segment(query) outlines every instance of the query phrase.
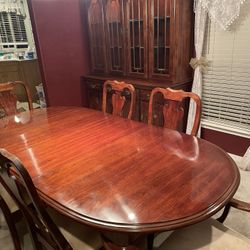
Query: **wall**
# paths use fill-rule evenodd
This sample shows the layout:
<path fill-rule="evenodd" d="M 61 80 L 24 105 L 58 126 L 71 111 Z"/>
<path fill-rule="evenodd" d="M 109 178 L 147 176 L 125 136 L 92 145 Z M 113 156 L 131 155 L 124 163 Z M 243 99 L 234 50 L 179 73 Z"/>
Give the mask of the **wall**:
<path fill-rule="evenodd" d="M 250 145 L 250 139 L 238 136 L 225 133 L 224 133 L 210 129 L 202 128 L 201 132 L 201 136 L 202 138 L 211 142 L 217 145 L 225 150 L 226 152 L 241 156 L 243 156 Z"/>
<path fill-rule="evenodd" d="M 81 0 L 30 0 L 28 1 L 36 45 L 41 68 L 48 105 L 52 106 L 59 105 L 74 105 L 78 106 L 82 105 L 80 76 L 81 76 L 89 72 L 89 57 L 85 26 L 84 20 L 81 15 L 81 8 L 80 4 Z"/>

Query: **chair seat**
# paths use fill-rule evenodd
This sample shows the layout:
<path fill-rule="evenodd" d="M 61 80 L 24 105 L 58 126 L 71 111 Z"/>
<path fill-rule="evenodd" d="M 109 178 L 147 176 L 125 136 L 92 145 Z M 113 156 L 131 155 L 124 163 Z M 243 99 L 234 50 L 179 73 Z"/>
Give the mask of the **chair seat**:
<path fill-rule="evenodd" d="M 209 219 L 205 221 L 182 229 L 177 230 L 163 243 L 159 249 L 160 250 L 196 250 L 200 249 L 201 250 L 250 250 L 250 240 L 238 233 L 226 227 L 222 224 L 217 221 L 212 219 Z"/>

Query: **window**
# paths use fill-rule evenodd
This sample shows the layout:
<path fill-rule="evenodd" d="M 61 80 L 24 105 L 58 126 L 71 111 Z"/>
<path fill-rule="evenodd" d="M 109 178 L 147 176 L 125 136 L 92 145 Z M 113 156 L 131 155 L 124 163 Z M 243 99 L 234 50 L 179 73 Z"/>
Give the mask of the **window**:
<path fill-rule="evenodd" d="M 28 41 L 26 29 L 25 27 L 24 16 L 15 12 L 0 12 L 0 45 L 2 49 L 3 50 L 12 51 L 17 49 L 21 49 L 28 48 Z"/>
<path fill-rule="evenodd" d="M 210 62 L 207 72 L 204 73 L 203 94 L 203 103 L 202 126 L 216 130 L 242 136 L 250 138 L 250 27 L 250 2 L 246 2 L 239 19 L 231 31 L 222 31 L 219 26 L 209 22 L 205 42 L 204 54 Z"/>

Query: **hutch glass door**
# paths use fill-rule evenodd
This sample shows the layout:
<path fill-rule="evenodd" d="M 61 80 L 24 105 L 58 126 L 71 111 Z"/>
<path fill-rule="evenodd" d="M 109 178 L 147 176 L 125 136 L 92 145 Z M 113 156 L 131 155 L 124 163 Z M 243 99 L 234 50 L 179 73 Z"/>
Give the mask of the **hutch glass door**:
<path fill-rule="evenodd" d="M 107 71 L 106 62 L 106 51 L 105 47 L 106 45 L 105 41 L 104 22 L 104 15 L 102 1 L 100 0 L 91 0 L 88 12 L 89 31 L 90 35 L 91 56 L 92 70 L 95 73 L 104 73 Z"/>
<path fill-rule="evenodd" d="M 147 1 L 141 0 L 128 0 L 126 7 L 126 22 L 128 34 L 127 41 L 128 51 L 127 55 L 128 67 L 128 74 L 139 77 L 147 78 L 147 36 L 146 32 L 147 28 Z"/>
<path fill-rule="evenodd" d="M 123 28 L 123 15 L 124 11 L 123 9 L 124 5 L 123 4 L 123 0 L 108 0 L 106 6 L 106 13 L 107 35 L 107 47 L 109 58 L 109 72 L 112 74 L 124 74 L 124 65 L 125 67 L 124 58 L 124 45 L 125 43 L 123 33 L 124 35 Z"/>
<path fill-rule="evenodd" d="M 150 50 L 149 57 L 150 73 L 150 77 L 162 78 L 162 77 L 166 78 L 170 72 L 170 61 L 171 49 L 170 34 L 173 34 L 170 31 L 171 13 L 171 9 L 173 9 L 172 0 L 150 0 L 149 12 L 152 17 L 149 17 L 150 23 Z"/>

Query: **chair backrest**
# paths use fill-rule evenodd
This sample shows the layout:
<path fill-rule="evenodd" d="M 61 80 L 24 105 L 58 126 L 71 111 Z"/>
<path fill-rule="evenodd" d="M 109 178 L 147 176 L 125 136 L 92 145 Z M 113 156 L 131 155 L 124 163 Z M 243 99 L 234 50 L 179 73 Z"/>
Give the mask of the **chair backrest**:
<path fill-rule="evenodd" d="M 15 82 L 0 83 L 0 109 L 1 107 L 4 111 L 6 115 L 13 115 L 17 113 L 18 113 L 17 107 L 16 106 L 17 102 L 17 98 L 14 92 L 14 91 L 17 86 L 21 86 L 24 88 L 26 95 L 30 111 L 31 110 L 33 109 L 32 104 L 32 100 L 30 92 L 27 84 L 21 81 L 13 81 Z"/>
<path fill-rule="evenodd" d="M 54 223 L 45 209 L 44 205 L 39 196 L 29 174 L 18 158 L 3 149 L 0 149 L 0 181 L 4 187 L 8 192 L 15 202 L 18 207 L 21 211 L 26 224 L 29 231 L 34 249 L 41 249 L 41 242 L 37 236 L 39 235 L 54 249 L 72 249 L 72 248 L 62 234 L 58 228 Z"/>
<path fill-rule="evenodd" d="M 21 247 L 20 241 L 18 239 L 18 235 L 11 212 L 6 202 L 0 193 L 0 209 L 1 209 L 4 216 L 7 224 L 9 228 L 10 233 L 14 246 L 15 250 L 19 250 L 23 249 Z"/>
<path fill-rule="evenodd" d="M 183 103 L 184 99 L 189 98 L 193 100 L 196 104 L 196 110 L 195 117 L 192 130 L 190 135 L 196 135 L 198 131 L 200 122 L 201 108 L 201 101 L 199 97 L 199 96 L 194 93 L 190 92 L 186 92 L 182 90 L 173 90 L 169 88 L 166 89 L 162 88 L 154 88 L 151 93 L 149 105 L 148 121 L 148 125 L 153 123 L 153 113 L 154 97 L 157 93 L 161 93 L 163 96 L 165 100 L 163 108 L 164 123 L 164 127 L 172 129 L 178 129 L 179 125 L 183 121 L 184 113 Z"/>
<path fill-rule="evenodd" d="M 103 90 L 103 98 L 102 109 L 105 114 L 107 111 L 107 95 L 109 92 L 112 96 L 112 114 L 115 115 L 122 115 L 123 109 L 125 105 L 126 99 L 126 97 L 130 98 L 130 105 L 128 113 L 128 119 L 131 119 L 135 106 L 135 88 L 130 84 L 124 83 L 126 82 L 111 81 L 107 81 L 104 83 Z"/>

